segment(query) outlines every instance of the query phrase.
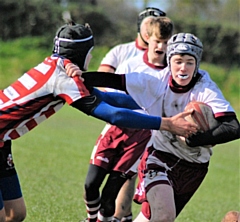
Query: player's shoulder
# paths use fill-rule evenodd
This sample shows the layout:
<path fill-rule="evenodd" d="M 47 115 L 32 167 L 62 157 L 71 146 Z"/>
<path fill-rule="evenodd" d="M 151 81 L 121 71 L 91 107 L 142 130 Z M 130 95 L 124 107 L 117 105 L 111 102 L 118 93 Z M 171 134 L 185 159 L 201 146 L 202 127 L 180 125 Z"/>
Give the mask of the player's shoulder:
<path fill-rule="evenodd" d="M 128 64 L 135 63 L 143 63 L 143 54 L 139 54 L 141 53 L 137 54 L 131 57 L 124 61 L 124 63 Z"/>
<path fill-rule="evenodd" d="M 115 51 L 128 51 L 130 49 L 136 48 L 135 41 L 133 41 L 131 42 L 119 44 L 113 47 L 112 50 Z"/>

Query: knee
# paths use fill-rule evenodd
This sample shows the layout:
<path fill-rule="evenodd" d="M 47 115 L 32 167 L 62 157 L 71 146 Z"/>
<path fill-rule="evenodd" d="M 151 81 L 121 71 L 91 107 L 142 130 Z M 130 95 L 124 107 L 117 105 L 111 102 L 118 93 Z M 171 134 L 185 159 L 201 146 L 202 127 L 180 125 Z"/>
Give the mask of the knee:
<path fill-rule="evenodd" d="M 95 182 L 87 182 L 89 183 L 85 183 L 84 187 L 85 189 L 84 198 L 89 201 L 95 200 L 95 199 L 99 198 L 100 194 L 99 188 L 100 189 L 96 184 L 93 183 Z"/>
<path fill-rule="evenodd" d="M 92 192 L 96 190 L 99 190 L 99 188 L 97 184 L 93 181 L 86 181 L 84 185 L 85 191 L 88 192 Z"/>
<path fill-rule="evenodd" d="M 110 217 L 114 215 L 115 211 L 115 199 L 113 202 L 110 197 L 109 200 L 105 200 L 103 197 L 101 200 L 101 205 L 100 210 L 99 210 L 102 215 L 106 217 Z"/>

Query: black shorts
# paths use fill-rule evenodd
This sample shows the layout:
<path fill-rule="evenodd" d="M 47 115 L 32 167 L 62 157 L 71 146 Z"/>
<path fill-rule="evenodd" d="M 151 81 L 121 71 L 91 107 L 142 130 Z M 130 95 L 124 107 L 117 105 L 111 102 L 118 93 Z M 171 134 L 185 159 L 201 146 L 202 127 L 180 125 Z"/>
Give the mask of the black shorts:
<path fill-rule="evenodd" d="M 0 210 L 4 207 L 3 201 L 4 201 L 17 199 L 23 196 L 22 195 L 22 194 L 20 185 L 13 161 L 11 149 L 11 140 L 4 142 L 4 146 L 0 148 Z"/>
<path fill-rule="evenodd" d="M 0 178 L 3 178 L 11 176 L 16 175 L 16 172 L 13 160 L 11 148 L 11 141 L 9 140 L 4 142 L 4 146 L 0 148 Z"/>

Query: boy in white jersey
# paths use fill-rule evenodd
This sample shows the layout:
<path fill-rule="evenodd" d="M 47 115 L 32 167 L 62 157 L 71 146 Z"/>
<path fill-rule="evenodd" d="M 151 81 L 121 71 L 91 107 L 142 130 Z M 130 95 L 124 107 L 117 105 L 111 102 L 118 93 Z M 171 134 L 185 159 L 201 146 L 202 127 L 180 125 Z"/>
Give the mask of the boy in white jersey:
<path fill-rule="evenodd" d="M 147 49 L 148 45 L 147 40 L 146 42 L 147 28 L 148 24 L 150 21 L 152 17 L 162 16 L 166 16 L 166 13 L 157 8 L 151 7 L 147 7 L 146 9 L 139 13 L 138 17 L 137 32 L 137 36 L 136 40 L 131 42 L 127 43 L 120 44 L 112 48 L 105 56 L 102 60 L 100 65 L 98 69 L 98 71 L 106 72 L 110 72 L 114 73 L 120 64 L 128 59 L 140 54 L 144 54 L 142 53 Z"/>
<path fill-rule="evenodd" d="M 151 88 L 158 87 L 152 94 L 158 93 L 155 97 L 155 101 L 158 105 L 143 104 L 148 106 L 149 114 L 153 114 L 157 112 L 161 115 L 166 116 L 171 116 L 182 110 L 191 101 L 198 101 L 203 102 L 211 106 L 215 117 L 219 122 L 219 126 L 204 133 L 193 135 L 185 139 L 186 146 L 182 145 L 177 136 L 164 131 L 154 132 L 152 139 L 152 144 L 144 154 L 139 167 L 139 182 L 134 199 L 138 203 L 142 203 L 141 212 L 134 221 L 136 222 L 159 221 L 174 221 L 199 187 L 207 174 L 210 158 L 212 154 L 212 149 L 204 145 L 213 145 L 231 141 L 240 137 L 240 127 L 234 111 L 227 100 L 226 101 L 217 85 L 211 80 L 207 72 L 199 69 L 203 48 L 202 44 L 198 38 L 191 34 L 185 33 L 180 33 L 173 36 L 168 43 L 167 54 L 168 68 L 163 71 L 161 75 L 158 75 L 161 89 L 152 82 Z M 231 133 L 227 132 L 229 129 Z"/>
<path fill-rule="evenodd" d="M 143 107 L 149 114 L 159 116 L 172 116 L 182 111 L 190 101 L 197 101 L 205 103 L 211 107 L 215 117 L 220 124 L 216 127 L 205 132 L 194 133 L 188 136 L 181 142 L 176 134 L 168 132 L 164 130 L 154 131 L 148 148 L 142 157 L 138 172 L 140 181 L 135 197 L 135 201 L 142 204 L 141 212 L 135 220 L 136 222 L 155 221 L 174 221 L 184 207 L 188 202 L 199 187 L 207 174 L 209 162 L 213 151 L 209 146 L 229 142 L 240 138 L 240 126 L 234 110 L 229 103 L 224 97 L 221 91 L 217 86 L 210 78 L 207 72 L 199 69 L 203 48 L 201 41 L 195 36 L 189 33 L 180 33 L 175 35 L 168 41 L 167 54 L 168 67 L 154 75 L 134 73 L 129 73 L 126 75 L 114 75 L 103 73 L 83 73 L 82 76 L 85 80 L 85 84 L 97 86 L 108 86 L 127 91 L 141 107 Z M 99 83 L 95 76 L 101 76 L 97 78 L 105 79 L 107 81 Z M 182 146 L 182 142 L 187 144 Z"/>
<path fill-rule="evenodd" d="M 0 192 L 0 221 L 23 221 L 26 215 L 26 211 L 17 175 L 12 158 L 11 147 L 11 139 L 17 139 L 57 112 L 66 102 L 73 107 L 87 114 L 111 123 L 136 128 L 135 124 L 139 125 L 139 116 L 135 111 L 120 108 L 122 105 L 132 109 L 139 107 L 132 99 L 115 94 L 98 92 L 98 90 L 89 88 L 89 91 L 78 77 L 74 78 L 70 78 L 66 74 L 65 66 L 73 61 L 81 70 L 87 70 L 91 57 L 91 51 L 94 45 L 92 31 L 88 25 L 80 25 L 73 22 L 63 26 L 57 31 L 54 41 L 54 54 L 48 57 L 41 63 L 24 74 L 15 82 L 5 89 L 0 91 Z M 163 127 L 170 120 L 170 124 L 174 119 L 159 119 L 141 114 L 140 118 L 144 118 L 145 126 L 139 126 L 144 128 L 148 127 L 153 128 Z M 180 134 L 185 134 L 192 125 L 187 125 L 181 129 L 177 128 Z M 136 121 L 129 121 L 129 114 L 136 117 Z M 154 121 L 149 125 L 148 123 L 149 117 Z M 183 121 L 183 119 L 177 117 L 178 120 Z M 153 122 L 158 121 L 157 125 Z M 117 105 L 119 108 L 112 106 Z M 121 96 L 123 98 L 118 100 Z M 95 93 L 99 96 L 98 98 Z"/>
<path fill-rule="evenodd" d="M 132 177 L 136 175 L 136 165 L 146 146 L 151 136 L 151 132 L 148 130 L 136 129 L 130 129 L 108 125 L 104 129 L 101 134 L 92 153 L 91 160 L 85 184 L 85 201 L 89 216 L 88 220 L 92 222 L 94 221 L 112 221 L 111 217 L 114 212 L 114 204 L 116 196 L 123 183 L 129 179 L 132 181 L 132 189 L 126 194 L 127 201 L 123 204 L 123 208 L 131 208 L 132 199 L 135 188 L 135 178 Z M 118 67 L 117 72 L 123 73 L 134 72 L 145 72 L 150 73 L 158 72 L 166 66 L 166 50 L 167 42 L 173 33 L 173 23 L 168 17 L 153 17 L 147 28 L 147 34 L 146 39 L 149 45 L 149 49 L 142 55 L 136 56 L 127 60 Z M 99 190 L 104 178 L 108 173 L 110 174 L 107 181 L 107 185 L 104 187 L 100 198 Z M 115 214 L 113 221 L 120 221 L 121 217 L 117 218 Z M 97 218 L 97 206 L 99 206 L 98 219 Z"/>

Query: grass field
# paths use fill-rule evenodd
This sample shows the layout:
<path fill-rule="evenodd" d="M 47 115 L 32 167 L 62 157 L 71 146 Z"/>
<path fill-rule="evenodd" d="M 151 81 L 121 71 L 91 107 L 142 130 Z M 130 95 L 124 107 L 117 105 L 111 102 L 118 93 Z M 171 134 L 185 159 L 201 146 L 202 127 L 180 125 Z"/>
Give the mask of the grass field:
<path fill-rule="evenodd" d="M 66 105 L 62 110 L 28 134 L 13 142 L 13 146 L 14 160 L 17 167 L 28 212 L 26 222 L 76 222 L 86 217 L 85 208 L 82 196 L 83 194 L 83 186 L 88 167 L 89 157 L 94 144 L 105 123 L 96 119 L 89 117 Z M 216 146 L 210 165 L 209 173 L 200 188 L 176 221 L 181 222 L 220 222 L 224 214 L 230 210 L 239 210 L 240 195 L 239 152 L 239 140 L 223 145 Z M 139 210 L 139 206 L 133 203 L 133 208 L 134 216 L 136 216 Z"/>

